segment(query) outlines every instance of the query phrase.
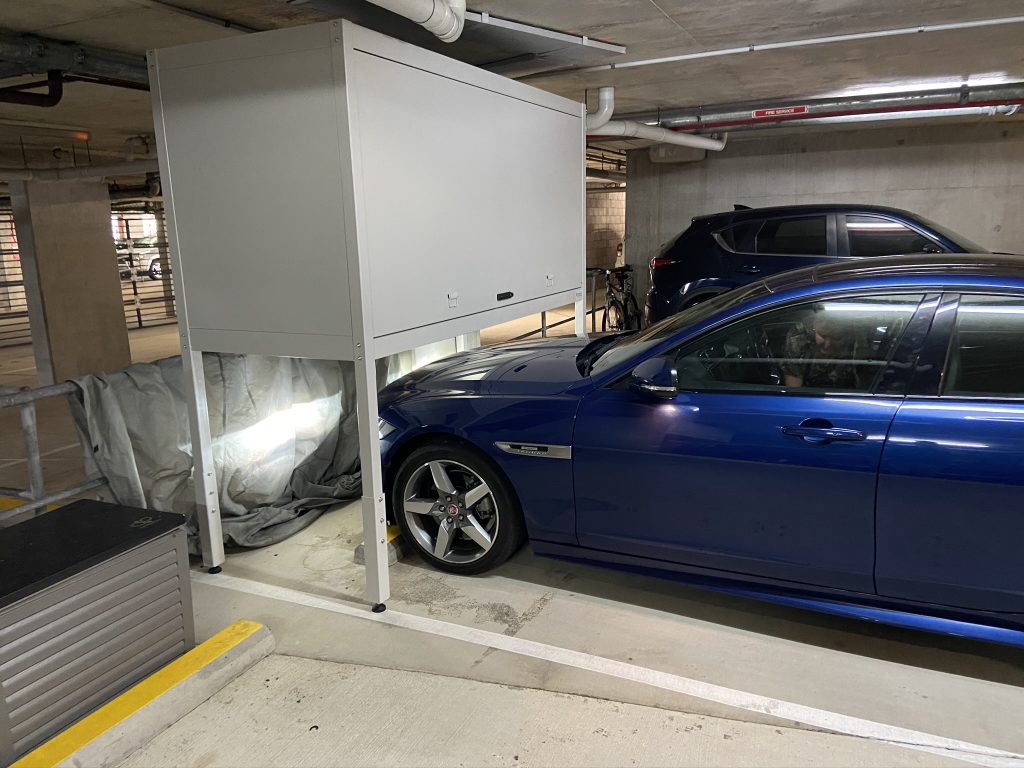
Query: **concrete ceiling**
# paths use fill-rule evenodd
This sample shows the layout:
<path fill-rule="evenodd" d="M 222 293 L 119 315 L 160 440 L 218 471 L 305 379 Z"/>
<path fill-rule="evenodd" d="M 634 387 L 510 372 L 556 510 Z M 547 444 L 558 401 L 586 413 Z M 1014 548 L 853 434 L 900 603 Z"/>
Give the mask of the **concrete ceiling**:
<path fill-rule="evenodd" d="M 972 76 L 995 76 L 1024 81 L 1024 23 L 1000 26 L 853 41 L 598 72 L 568 72 L 530 77 L 530 83 L 577 100 L 593 100 L 597 86 L 616 85 L 618 109 L 625 112 L 700 105 L 804 98 L 866 85 L 893 83 L 893 90 L 914 81 L 960 81 Z M 555 30 L 585 35 L 625 46 L 628 52 L 614 61 L 618 62 L 771 42 L 1011 16 L 1022 13 L 1021 0 L 779 0 L 591 0 L 576 2 L 541 0 L 470 0 L 470 9 Z M 150 48 L 243 33 L 179 12 L 153 0 L 6 0 L 0 28 L 141 55 Z M 0 104 L 0 122 L 50 123 L 91 132 L 90 151 L 124 153 L 128 138 L 152 133 L 147 93 L 84 83 L 68 83 L 63 102 L 52 109 Z M 328 14 L 305 5 L 291 5 L 275 0 L 173 0 L 177 4 L 257 30 L 314 22 L 328 18 Z M 53 139 L 36 129 L 0 125 L 0 144 L 24 144 L 31 165 L 40 162 L 32 153 L 52 151 Z"/>

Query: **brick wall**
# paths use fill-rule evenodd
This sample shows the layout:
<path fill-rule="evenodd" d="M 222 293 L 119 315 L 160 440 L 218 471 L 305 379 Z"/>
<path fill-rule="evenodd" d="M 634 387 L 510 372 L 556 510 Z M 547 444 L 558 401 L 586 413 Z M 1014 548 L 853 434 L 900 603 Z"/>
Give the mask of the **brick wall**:
<path fill-rule="evenodd" d="M 623 241 L 625 230 L 625 191 L 608 193 L 588 193 L 586 199 L 586 217 L 587 263 L 588 267 L 609 267 L 615 264 L 617 245 Z"/>

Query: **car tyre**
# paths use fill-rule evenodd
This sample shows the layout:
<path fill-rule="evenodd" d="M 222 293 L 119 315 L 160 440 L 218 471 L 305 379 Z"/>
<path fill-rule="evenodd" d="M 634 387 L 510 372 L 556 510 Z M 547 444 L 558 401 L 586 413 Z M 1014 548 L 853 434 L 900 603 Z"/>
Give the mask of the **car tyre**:
<path fill-rule="evenodd" d="M 442 570 L 467 575 L 485 572 L 504 562 L 521 546 L 527 536 L 521 508 L 508 480 L 492 463 L 476 450 L 452 442 L 440 442 L 416 448 L 402 462 L 395 476 L 391 496 L 391 515 L 400 527 L 404 538 L 428 563 Z"/>

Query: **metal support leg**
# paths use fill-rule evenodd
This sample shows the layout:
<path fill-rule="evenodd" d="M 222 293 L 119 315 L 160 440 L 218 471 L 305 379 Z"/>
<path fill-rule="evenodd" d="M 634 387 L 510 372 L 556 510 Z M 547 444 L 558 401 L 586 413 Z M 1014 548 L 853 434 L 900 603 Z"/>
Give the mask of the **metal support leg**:
<path fill-rule="evenodd" d="M 586 335 L 586 300 L 585 295 L 581 289 L 577 295 L 579 297 L 575 303 L 575 335 L 581 337 Z"/>
<path fill-rule="evenodd" d="M 37 500 L 45 496 L 43 472 L 39 448 L 36 414 L 34 402 L 20 406 L 20 415 L 26 454 L 29 496 L 33 500 Z"/>
<path fill-rule="evenodd" d="M 462 352 L 478 348 L 481 344 L 479 330 L 465 334 L 461 334 L 455 337 L 456 352 Z"/>
<path fill-rule="evenodd" d="M 356 383 L 358 427 L 362 486 L 362 511 L 365 559 L 366 599 L 377 612 L 381 611 L 390 594 L 386 533 L 386 510 L 381 463 L 378 420 L 376 367 L 372 350 L 365 350 L 354 362 Z"/>
<path fill-rule="evenodd" d="M 547 312 L 542 310 L 541 315 L 541 334 L 542 338 L 547 338 L 548 334 L 547 321 Z"/>
<path fill-rule="evenodd" d="M 188 399 L 188 406 L 192 439 L 193 473 L 197 521 L 200 535 L 203 563 L 212 573 L 218 572 L 225 558 L 217 482 L 215 473 L 202 352 L 192 350 L 183 344 L 182 364 L 186 383 L 191 385 L 193 397 Z"/>
<path fill-rule="evenodd" d="M 597 275 L 594 273 L 591 277 L 591 332 L 596 334 L 596 315 L 597 307 L 596 303 L 597 287 Z"/>

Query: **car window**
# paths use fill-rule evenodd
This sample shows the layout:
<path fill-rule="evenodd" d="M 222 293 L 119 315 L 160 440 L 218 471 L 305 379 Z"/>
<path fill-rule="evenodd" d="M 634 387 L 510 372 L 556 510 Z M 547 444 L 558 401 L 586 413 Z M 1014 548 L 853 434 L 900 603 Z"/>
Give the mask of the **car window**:
<path fill-rule="evenodd" d="M 765 222 L 765 219 L 754 219 L 735 224 L 721 231 L 720 236 L 728 248 L 736 252 L 745 253 L 753 253 L 755 249 L 755 237 Z"/>
<path fill-rule="evenodd" d="M 760 254 L 802 255 L 827 255 L 827 217 L 822 215 L 806 217 L 767 219 L 756 234 L 753 252 Z"/>
<path fill-rule="evenodd" d="M 679 387 L 683 390 L 714 391 L 743 390 L 867 393 L 873 390 L 896 347 L 903 332 L 923 298 L 921 293 L 830 299 L 778 308 L 732 324 L 682 346 L 675 353 Z"/>
<path fill-rule="evenodd" d="M 597 375 L 627 360 L 640 356 L 644 351 L 664 342 L 686 328 L 698 325 L 718 313 L 772 293 L 763 280 L 713 297 L 706 301 L 694 305 L 639 332 L 624 335 L 601 349 L 600 354 L 585 371 L 590 374 Z"/>
<path fill-rule="evenodd" d="M 937 253 L 946 251 L 930 239 L 901 223 L 884 217 L 865 215 L 846 215 L 846 222 L 850 256 L 866 257 L 927 252 Z"/>
<path fill-rule="evenodd" d="M 963 295 L 960 301 L 943 382 L 943 394 L 947 396 L 967 396 L 1024 397 L 1024 344 L 1020 343 L 1024 335 L 1024 299 L 1000 296 Z"/>

